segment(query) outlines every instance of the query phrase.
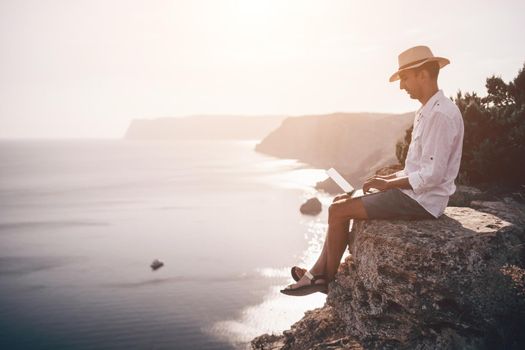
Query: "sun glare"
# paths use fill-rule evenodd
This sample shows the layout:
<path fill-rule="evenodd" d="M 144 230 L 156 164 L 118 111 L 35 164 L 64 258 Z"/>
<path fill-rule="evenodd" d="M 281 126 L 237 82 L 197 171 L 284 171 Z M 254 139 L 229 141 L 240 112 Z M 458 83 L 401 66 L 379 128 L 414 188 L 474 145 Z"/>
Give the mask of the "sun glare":
<path fill-rule="evenodd" d="M 237 0 L 234 5 L 234 12 L 237 18 L 250 24 L 259 24 L 263 23 L 271 16 L 272 12 L 272 8 L 274 7 L 275 3 L 271 1 L 245 0 Z"/>
<path fill-rule="evenodd" d="M 227 40 L 223 49 L 226 48 L 234 59 L 253 63 L 265 58 L 269 55 L 274 54 L 275 49 L 283 46 L 281 40 L 284 33 L 288 32 L 286 17 L 290 5 L 273 1 L 244 0 L 231 3 L 229 7 L 224 9 L 227 20 L 225 27 Z"/>
<path fill-rule="evenodd" d="M 294 170 L 287 171 L 273 177 L 273 179 L 276 183 L 285 188 L 292 188 L 306 190 L 312 190 L 317 182 L 325 180 L 328 177 L 323 169 L 296 169 Z"/>

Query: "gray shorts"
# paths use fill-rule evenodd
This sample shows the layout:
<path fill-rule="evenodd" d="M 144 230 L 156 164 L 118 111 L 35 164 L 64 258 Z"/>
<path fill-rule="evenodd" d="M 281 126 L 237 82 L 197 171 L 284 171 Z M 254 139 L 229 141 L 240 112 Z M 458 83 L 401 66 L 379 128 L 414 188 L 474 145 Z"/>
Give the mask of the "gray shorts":
<path fill-rule="evenodd" d="M 427 211 L 416 201 L 398 189 L 391 189 L 389 190 L 365 195 L 359 199 L 361 199 L 367 213 L 369 219 L 395 219 L 410 220 L 433 219 L 436 218 Z"/>

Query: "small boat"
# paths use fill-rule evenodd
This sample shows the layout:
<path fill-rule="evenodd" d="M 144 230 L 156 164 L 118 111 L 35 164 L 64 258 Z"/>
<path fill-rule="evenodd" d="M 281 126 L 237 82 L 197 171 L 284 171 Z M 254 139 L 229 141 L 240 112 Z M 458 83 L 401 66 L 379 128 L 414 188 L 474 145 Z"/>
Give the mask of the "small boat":
<path fill-rule="evenodd" d="M 164 263 L 161 261 L 157 259 L 153 260 L 153 261 L 150 266 L 152 270 L 156 270 L 162 267 L 163 265 L 164 267 Z"/>

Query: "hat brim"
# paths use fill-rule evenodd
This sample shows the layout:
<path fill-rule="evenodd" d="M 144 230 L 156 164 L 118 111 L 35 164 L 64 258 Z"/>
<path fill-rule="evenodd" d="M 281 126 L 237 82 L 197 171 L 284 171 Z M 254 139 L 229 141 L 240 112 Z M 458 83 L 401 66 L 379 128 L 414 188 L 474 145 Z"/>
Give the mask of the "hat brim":
<path fill-rule="evenodd" d="M 399 80 L 400 78 L 399 73 L 407 70 L 412 69 L 419 67 L 428 62 L 437 61 L 439 64 L 440 69 L 449 64 L 451 62 L 447 59 L 442 57 L 432 57 L 413 65 L 404 68 L 399 70 L 392 75 L 389 79 L 389 82 L 393 82 Z"/>

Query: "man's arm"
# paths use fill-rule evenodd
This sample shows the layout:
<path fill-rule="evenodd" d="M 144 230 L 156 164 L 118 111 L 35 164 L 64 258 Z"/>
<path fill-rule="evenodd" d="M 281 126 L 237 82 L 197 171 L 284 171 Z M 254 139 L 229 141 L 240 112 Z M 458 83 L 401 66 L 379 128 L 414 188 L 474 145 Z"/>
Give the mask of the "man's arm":
<path fill-rule="evenodd" d="M 384 179 L 388 180 L 395 179 L 397 177 L 395 172 L 391 174 L 387 175 L 375 175 L 371 177 L 371 178 L 375 177 Z"/>
<path fill-rule="evenodd" d="M 364 183 L 363 188 L 364 193 L 368 192 L 371 188 L 375 188 L 381 191 L 384 191 L 395 188 L 406 189 L 412 189 L 407 176 L 397 177 L 394 173 L 394 176 L 389 178 L 375 177 L 369 179 Z"/>
<path fill-rule="evenodd" d="M 409 182 L 408 176 L 404 176 L 402 177 L 396 177 L 390 180 L 388 180 L 387 189 L 399 188 L 402 189 L 412 189 L 412 188 Z"/>

